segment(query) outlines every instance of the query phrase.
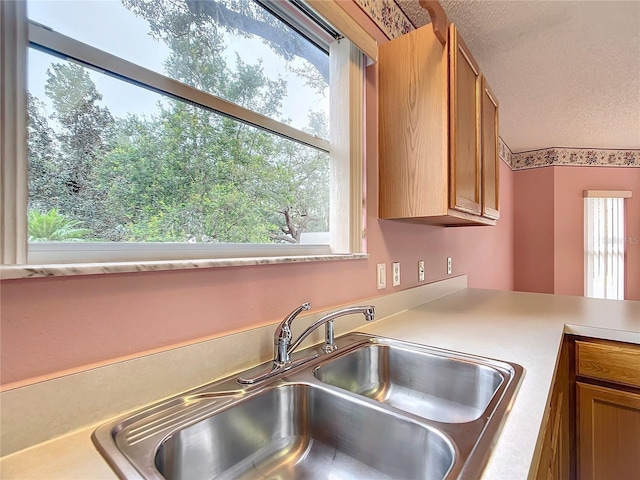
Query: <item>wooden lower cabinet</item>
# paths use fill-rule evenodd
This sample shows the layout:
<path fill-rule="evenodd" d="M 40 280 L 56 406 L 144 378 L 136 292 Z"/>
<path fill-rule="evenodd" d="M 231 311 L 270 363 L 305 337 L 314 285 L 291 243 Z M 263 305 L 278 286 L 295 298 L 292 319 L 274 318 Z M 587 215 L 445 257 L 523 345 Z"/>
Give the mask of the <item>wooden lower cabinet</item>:
<path fill-rule="evenodd" d="M 578 479 L 585 480 L 640 479 L 640 394 L 583 383 L 577 382 L 578 432 Z"/>
<path fill-rule="evenodd" d="M 568 416 L 562 407 L 566 399 L 565 392 L 559 392 L 559 395 L 552 401 L 549 420 L 547 426 L 540 459 L 536 476 L 536 480 L 555 480 L 568 479 L 570 466 L 568 450 L 569 446 L 568 439 Z"/>
<path fill-rule="evenodd" d="M 540 480 L 640 480 L 640 345 L 579 337 L 566 336 L 564 340 L 541 434 L 537 468 L 532 478 Z"/>

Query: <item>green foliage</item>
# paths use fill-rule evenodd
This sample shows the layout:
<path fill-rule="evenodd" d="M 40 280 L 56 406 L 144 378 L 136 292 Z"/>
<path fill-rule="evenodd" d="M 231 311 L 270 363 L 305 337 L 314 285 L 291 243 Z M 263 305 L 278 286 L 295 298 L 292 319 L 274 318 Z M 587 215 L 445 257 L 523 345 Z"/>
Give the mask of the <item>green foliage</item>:
<path fill-rule="evenodd" d="M 53 112 L 50 116 L 51 123 L 45 123 L 37 115 L 31 116 L 41 102 L 34 100 L 29 122 L 33 124 L 29 132 L 30 162 L 30 184 L 47 182 L 38 190 L 30 192 L 30 203 L 32 207 L 43 211 L 55 208 L 63 214 L 81 222 L 92 230 L 96 237 L 117 240 L 112 233 L 117 227 L 108 211 L 110 206 L 104 204 L 102 192 L 96 188 L 96 171 L 103 157 L 111 148 L 114 120 L 108 109 L 99 105 L 102 98 L 86 69 L 74 63 L 53 63 L 47 71 L 45 92 L 53 107 Z M 45 129 L 50 124 L 56 125 L 55 129 Z M 33 171 L 33 167 L 40 167 L 40 172 Z"/>
<path fill-rule="evenodd" d="M 27 119 L 28 147 L 29 177 L 28 187 L 29 191 L 29 208 L 45 211 L 53 207 L 56 201 L 56 179 L 58 172 L 55 160 L 57 156 L 54 130 L 49 125 L 44 105 L 45 104 L 29 93 L 27 99 L 28 115 Z"/>
<path fill-rule="evenodd" d="M 85 68 L 71 63 L 54 63 L 49 70 L 45 91 L 54 109 L 48 117 L 40 101 L 30 96 L 29 111 L 30 206 L 40 225 L 51 215 L 51 222 L 65 220 L 68 231 L 77 233 L 68 239 L 90 238 L 109 241 L 243 243 L 298 242 L 303 231 L 328 231 L 329 181 L 328 155 L 192 105 L 167 98 L 158 103 L 158 113 L 148 116 L 130 115 L 125 118 L 114 118 L 106 107 L 101 106 L 102 97 Z M 272 80 L 266 77 L 261 63 L 246 64 L 237 55 L 233 71 L 227 66 L 222 30 L 208 27 L 216 23 L 206 12 L 192 12 L 193 2 L 125 0 L 123 4 L 151 22 L 153 34 L 167 43 L 171 52 L 164 66 L 170 76 L 265 115 L 278 116 L 288 87 L 283 79 Z M 328 121 L 323 114 L 311 113 L 307 132 L 326 138 Z M 263 14 L 238 2 L 227 2 L 259 20 Z M 33 234 L 34 239 L 54 238 L 50 236 Z"/>
<path fill-rule="evenodd" d="M 46 213 L 42 213 L 36 210 L 29 210 L 28 215 L 28 229 L 29 241 L 33 242 L 44 241 L 77 241 L 82 240 L 91 233 L 91 229 L 81 228 L 81 222 L 76 220 L 70 219 L 61 214 L 55 209 L 51 209 Z"/>

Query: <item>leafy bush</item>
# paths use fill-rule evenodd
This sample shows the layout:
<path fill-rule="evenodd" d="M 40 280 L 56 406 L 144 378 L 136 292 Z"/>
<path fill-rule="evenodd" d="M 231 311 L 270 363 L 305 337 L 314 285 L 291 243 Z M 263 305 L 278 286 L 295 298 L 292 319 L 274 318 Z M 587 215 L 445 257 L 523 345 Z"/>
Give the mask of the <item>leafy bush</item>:
<path fill-rule="evenodd" d="M 82 241 L 86 235 L 92 233 L 91 229 L 81 228 L 82 222 L 68 218 L 61 214 L 55 208 L 50 210 L 46 213 L 42 213 L 36 210 L 30 210 L 28 213 L 28 225 L 29 241 L 33 242 L 40 241 Z"/>

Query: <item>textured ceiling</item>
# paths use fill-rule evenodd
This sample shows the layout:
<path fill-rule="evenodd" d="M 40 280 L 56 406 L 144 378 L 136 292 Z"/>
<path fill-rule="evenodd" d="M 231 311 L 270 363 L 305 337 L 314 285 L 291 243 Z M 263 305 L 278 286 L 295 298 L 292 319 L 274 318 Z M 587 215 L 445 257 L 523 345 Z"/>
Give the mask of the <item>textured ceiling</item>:
<path fill-rule="evenodd" d="M 640 0 L 621 1 L 609 0 L 591 1 L 499 0 L 440 0 L 450 20 L 454 22 L 479 64 L 500 102 L 500 135 L 513 152 L 517 152 L 547 147 L 640 149 Z M 415 26 L 422 26 L 430 20 L 416 0 L 395 0 Z"/>

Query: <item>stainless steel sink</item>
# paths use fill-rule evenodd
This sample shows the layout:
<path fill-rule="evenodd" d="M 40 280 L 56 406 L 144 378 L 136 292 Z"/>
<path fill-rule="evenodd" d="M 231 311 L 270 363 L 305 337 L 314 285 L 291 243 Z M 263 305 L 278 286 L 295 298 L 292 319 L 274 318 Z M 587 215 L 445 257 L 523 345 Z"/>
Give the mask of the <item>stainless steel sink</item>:
<path fill-rule="evenodd" d="M 155 459 L 155 465 L 159 473 L 168 480 L 194 479 L 250 479 L 263 478 L 294 479 L 316 478 L 356 479 L 401 478 L 442 479 L 451 468 L 454 458 L 454 450 L 449 440 L 434 429 L 415 423 L 365 404 L 354 403 L 353 399 L 317 387 L 301 384 L 289 384 L 270 389 L 197 423 L 171 434 L 159 447 Z M 389 431 L 397 438 L 412 440 L 410 449 L 403 442 L 390 442 Z"/>
<path fill-rule="evenodd" d="M 465 359 L 384 344 L 371 344 L 358 349 L 316 369 L 315 375 L 321 381 L 376 400 L 421 417 L 441 422 L 457 423 L 475 421 L 482 415 L 504 380 L 503 374 L 494 367 Z"/>
<path fill-rule="evenodd" d="M 517 390 L 523 371 L 518 365 L 357 333 L 335 339 L 335 351 L 327 352 L 312 348 L 298 353 L 309 360 L 263 381 L 251 384 L 239 383 L 236 376 L 206 385 L 109 422 L 96 430 L 93 435 L 95 445 L 119 476 L 128 479 L 315 479 L 383 478 L 398 479 L 471 479 L 479 477 Z M 270 365 L 264 364 L 241 374 L 245 378 L 253 378 Z"/>

